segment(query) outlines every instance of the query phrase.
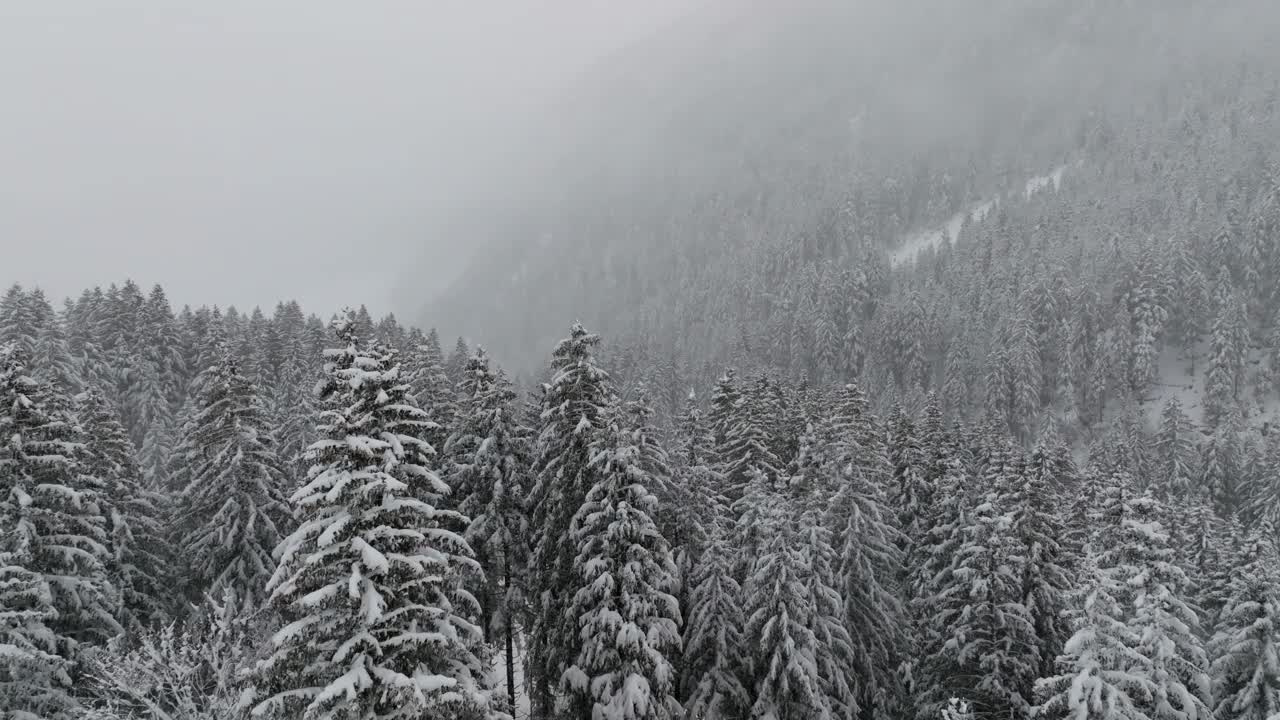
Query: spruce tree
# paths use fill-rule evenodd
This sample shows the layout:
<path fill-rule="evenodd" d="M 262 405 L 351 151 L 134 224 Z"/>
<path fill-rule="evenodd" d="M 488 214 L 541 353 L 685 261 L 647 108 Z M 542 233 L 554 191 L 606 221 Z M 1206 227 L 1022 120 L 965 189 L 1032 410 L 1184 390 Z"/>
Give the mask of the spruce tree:
<path fill-rule="evenodd" d="M 958 528 L 958 545 L 937 595 L 930 599 L 936 614 L 933 647 L 927 650 L 930 656 L 923 714 L 934 714 L 952 696 L 967 700 L 978 717 L 1006 717 L 1026 711 L 1032 700 L 1032 688 L 1041 666 L 1034 618 L 1024 603 L 1023 579 L 1015 569 L 1022 549 L 1011 531 L 1012 519 L 995 505 L 998 496 L 993 492 L 971 509 Z"/>
<path fill-rule="evenodd" d="M 133 446 L 111 407 L 98 391 L 92 390 L 77 398 L 77 410 L 88 441 L 85 462 L 87 470 L 105 483 L 104 500 L 107 512 L 108 547 L 111 554 L 108 571 L 121 594 L 123 624 L 131 630 L 150 625 L 165 618 L 173 605 L 171 564 L 172 558 L 167 550 L 162 519 L 169 508 L 168 498 L 144 482 L 134 457 Z"/>
<path fill-rule="evenodd" d="M 711 720 L 729 720 L 743 716 L 751 704 L 750 696 L 743 682 L 743 665 L 747 650 L 743 634 L 745 622 L 742 589 L 733 576 L 732 548 L 728 544 L 728 537 L 722 518 L 711 526 L 706 546 L 689 578 L 690 590 L 684 632 L 681 688 L 687 717 Z"/>
<path fill-rule="evenodd" d="M 600 340 L 578 324 L 572 325 L 569 337 L 561 341 L 554 351 L 551 364 L 552 378 L 542 392 L 539 430 L 534 455 L 534 481 L 528 499 L 531 545 L 528 580 L 532 615 L 529 627 L 528 666 L 532 709 L 535 717 L 551 717 L 554 705 L 553 689 L 578 655 L 583 643 L 575 617 L 569 614 L 574 597 L 567 589 L 578 587 L 574 568 L 578 547 L 564 539 L 570 537 L 573 519 L 585 502 L 588 493 L 599 481 L 600 466 L 592 462 L 600 438 L 606 429 L 606 413 L 615 403 L 608 374 L 596 365 L 593 354 Z"/>
<path fill-rule="evenodd" d="M 0 705 L 10 717 L 67 720 L 82 717 L 84 712 L 74 695 L 70 661 L 64 654 L 73 641 L 62 636 L 53 625 L 57 614 L 49 581 L 27 567 L 33 563 L 21 533 L 10 533 L 0 538 Z M 5 512 L 1 519 L 18 527 L 19 518 Z M 10 509 L 0 505 L 0 510 Z"/>
<path fill-rule="evenodd" d="M 1150 696 L 1134 702 L 1151 720 L 1191 720 L 1208 717 L 1209 680 L 1207 658 L 1200 638 L 1198 615 L 1184 597 L 1188 587 L 1186 575 L 1176 564 L 1165 533 L 1158 520 L 1163 511 L 1158 502 L 1149 495 L 1119 500 L 1120 521 L 1110 548 L 1102 554 L 1101 566 L 1113 569 L 1122 590 L 1119 598 L 1127 613 L 1128 625 L 1140 638 L 1135 650 L 1147 660 L 1146 676 L 1150 682 Z"/>
<path fill-rule="evenodd" d="M 1081 575 L 1087 583 L 1081 593 L 1083 599 L 1074 631 L 1056 661 L 1057 672 L 1045 676 L 1035 684 L 1040 703 L 1032 709 L 1032 716 L 1038 718 L 1084 720 L 1151 720 L 1140 705 L 1153 695 L 1154 688 L 1149 676 L 1150 660 L 1137 651 L 1141 639 L 1137 631 L 1126 624 L 1126 613 L 1117 600 L 1118 579 L 1111 570 L 1097 567 L 1096 560 L 1092 555 L 1085 561 Z"/>
<path fill-rule="evenodd" d="M 1212 658 L 1211 672 L 1214 696 L 1217 702 L 1213 717 L 1221 720 L 1266 720 L 1280 713 L 1280 578 L 1276 571 L 1280 560 L 1275 549 L 1273 527 L 1264 521 L 1250 533 L 1235 563 L 1227 599 L 1209 647 Z"/>
<path fill-rule="evenodd" d="M 823 437 L 828 446 L 823 472 L 829 479 L 828 492 L 819 497 L 823 525 L 831 530 L 835 554 L 835 587 L 843 601 L 842 617 L 852 644 L 851 660 L 858 705 L 884 711 L 900 682 L 895 672 L 899 654 L 905 645 L 907 619 L 897 583 L 901 570 L 901 535 L 877 478 L 884 476 L 888 461 L 872 441 L 874 434 L 862 408 L 860 391 L 852 385 L 840 391 L 832 416 L 824 421 Z"/>
<path fill-rule="evenodd" d="M 292 527 L 286 497 L 292 481 L 276 452 L 268 417 L 255 386 L 240 372 L 237 361 L 228 356 L 208 372 L 176 453 L 182 487 L 177 502 L 175 542 L 181 558 L 186 562 L 185 593 L 195 601 L 207 593 L 220 596 L 224 588 L 231 588 L 251 608 L 263 600 L 262 592 L 276 565 L 271 553 Z"/>
<path fill-rule="evenodd" d="M 413 401 L 390 352 L 361 345 L 352 314 L 334 324 L 342 346 L 326 352 L 321 438 L 306 453 L 313 464 L 305 483 L 290 498 L 301 524 L 279 547 L 279 565 L 267 586 L 273 606 L 286 622 L 273 638 L 271 655 L 257 667 L 259 698 L 256 715 L 283 718 L 475 718 L 487 716 L 489 698 L 478 680 L 483 668 L 475 653 L 482 633 L 472 620 L 478 609 L 464 582 L 480 572 L 464 539 L 449 528 L 466 520 L 439 506 L 450 489 L 426 466 L 432 451 L 421 436 L 431 422 Z"/>
<path fill-rule="evenodd" d="M 515 688 L 514 647 L 518 617 L 523 608 L 523 581 L 527 573 L 528 524 L 523 505 L 527 476 L 528 450 L 525 429 L 518 424 L 514 403 L 516 396 L 501 371 L 493 372 L 483 348 L 479 348 L 469 361 L 462 386 L 467 396 L 466 411 L 457 421 L 444 449 L 449 462 L 445 478 L 458 502 L 459 510 L 471 519 L 464 536 L 484 572 L 485 580 L 477 592 L 486 640 L 501 637 L 505 650 L 508 696 L 514 701 Z"/>
<path fill-rule="evenodd" d="M 424 339 L 420 334 L 413 334 L 414 346 L 405 361 L 409 371 L 409 380 L 413 394 L 418 403 L 439 427 L 428 432 L 428 439 L 438 451 L 443 451 L 457 412 L 457 391 L 454 380 L 446 373 L 438 336 L 433 328 Z"/>
<path fill-rule="evenodd" d="M 820 642 L 813 628 L 816 612 L 806 579 L 811 570 L 800 547 L 794 520 L 786 516 L 780 497 L 774 495 L 772 499 L 764 498 L 765 510 L 760 520 L 764 544 L 756 557 L 744 588 L 747 618 L 745 636 L 751 659 L 750 667 L 753 701 L 750 717 L 780 720 L 828 720 L 834 717 L 833 705 L 819 667 Z"/>
<path fill-rule="evenodd" d="M 623 720 L 657 720 L 680 717 L 683 711 L 676 697 L 676 674 L 672 661 L 681 650 L 680 611 L 675 595 L 677 570 L 669 547 L 653 520 L 658 503 L 648 488 L 655 479 L 646 463 L 645 433 L 625 427 L 623 419 L 614 418 L 596 446 L 596 481 L 571 523 L 571 539 L 576 546 L 574 594 L 569 612 L 580 629 L 581 647 L 560 681 L 570 707 L 590 708 L 592 716 Z"/>
<path fill-rule="evenodd" d="M 85 464 L 85 439 L 70 415 L 71 402 L 49 386 L 38 383 L 26 373 L 22 351 L 9 344 L 0 346 L 0 436 L 7 440 L 0 449 L 0 528 L 0 552 L 7 556 L 15 594 L 39 599 L 29 619 L 38 627 L 46 622 L 53 635 L 32 636 L 31 641 L 73 663 L 79 661 L 82 645 L 105 642 L 123 629 L 118 622 L 119 594 L 106 572 L 110 559 L 107 519 L 103 513 L 105 488 L 101 480 L 91 475 Z M 9 607 L 22 610 L 23 604 Z"/>
<path fill-rule="evenodd" d="M 1038 445 L 1022 472 L 1006 476 L 1006 483 L 1000 489 L 1002 506 L 1006 508 L 1011 520 L 1010 530 L 1023 547 L 1013 565 L 1021 567 L 1022 602 L 1034 625 L 1040 662 L 1038 673 L 1042 676 L 1052 671 L 1054 659 L 1060 654 L 1069 632 L 1064 616 L 1064 602 L 1073 585 L 1071 572 L 1072 560 L 1062 542 L 1067 527 L 1056 507 L 1063 495 L 1054 491 L 1065 479 L 1058 475 L 1060 469 L 1053 460 L 1053 451 Z"/>

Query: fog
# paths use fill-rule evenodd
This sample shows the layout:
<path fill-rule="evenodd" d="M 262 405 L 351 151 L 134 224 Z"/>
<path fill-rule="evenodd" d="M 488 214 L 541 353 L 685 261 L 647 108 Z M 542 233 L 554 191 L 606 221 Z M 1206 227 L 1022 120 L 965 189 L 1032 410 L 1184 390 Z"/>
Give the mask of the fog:
<path fill-rule="evenodd" d="M 621 4 L 607 0 L 521 0 L 339 1 L 0 0 L 0 281 L 39 285 L 56 298 L 129 277 L 143 284 L 162 282 L 176 303 L 263 304 L 292 297 L 323 314 L 344 303 L 367 303 L 375 310 L 411 308 L 451 279 L 476 244 L 457 224 L 498 171 L 528 150 L 523 128 L 532 114 L 544 114 L 567 84 L 602 58 L 678 16 L 693 3 L 671 0 Z"/>

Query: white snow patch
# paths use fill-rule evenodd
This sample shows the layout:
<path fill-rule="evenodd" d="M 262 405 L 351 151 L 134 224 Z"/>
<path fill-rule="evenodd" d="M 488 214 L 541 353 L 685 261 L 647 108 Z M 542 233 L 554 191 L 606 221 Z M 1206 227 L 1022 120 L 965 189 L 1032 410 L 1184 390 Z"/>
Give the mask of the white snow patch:
<path fill-rule="evenodd" d="M 1030 199 L 1030 197 L 1041 190 L 1051 186 L 1055 192 L 1060 189 L 1062 177 L 1066 169 L 1067 165 L 1061 165 L 1045 175 L 1037 176 L 1030 179 L 1026 182 L 1024 190 L 1024 199 Z"/>
<path fill-rule="evenodd" d="M 522 633 L 516 632 L 514 642 L 515 713 L 514 720 L 527 720 L 531 715 L 531 705 L 525 678 L 526 647 Z M 487 675 L 489 686 L 500 690 L 505 698 L 506 685 L 506 660 L 507 656 L 505 648 L 494 656 Z"/>
<path fill-rule="evenodd" d="M 918 253 L 924 249 L 937 246 L 944 238 L 953 245 L 958 238 L 967 214 L 972 222 L 982 222 L 999 201 L 992 199 L 955 214 L 941 227 L 916 232 L 910 235 L 896 248 L 890 254 L 891 265 L 896 265 L 915 258 Z"/>
<path fill-rule="evenodd" d="M 1196 358 L 1194 362 L 1181 350 L 1167 347 L 1163 348 L 1158 359 L 1158 377 L 1141 401 L 1143 413 L 1148 431 L 1154 431 L 1160 426 L 1162 409 L 1170 399 L 1176 398 L 1187 417 L 1197 428 L 1204 429 L 1204 410 L 1203 403 L 1204 381 L 1208 365 L 1209 346 L 1206 340 L 1193 350 Z M 1259 427 L 1265 422 L 1275 423 L 1280 415 L 1280 404 L 1272 393 L 1261 399 L 1255 396 L 1251 388 L 1243 392 L 1241 397 L 1246 413 L 1245 421 L 1249 426 Z M 1263 360 L 1261 351 L 1251 350 L 1249 354 L 1249 368 L 1256 368 Z M 1118 412 L 1119 403 L 1109 403 L 1104 419 L 1108 421 Z"/>
<path fill-rule="evenodd" d="M 914 258 L 924 249 L 937 246 L 945 238 L 951 245 L 956 242 L 967 214 L 972 222 L 982 222 L 999 203 L 1002 197 L 998 195 L 988 200 L 974 205 L 951 216 L 942 226 L 919 230 L 907 234 L 897 247 L 891 251 L 889 257 L 891 265 L 896 266 Z M 1057 167 L 1046 174 L 1030 178 L 1024 185 L 1024 199 L 1028 199 L 1037 192 L 1052 187 L 1055 192 L 1060 189 L 1063 176 L 1068 166 L 1064 164 Z"/>

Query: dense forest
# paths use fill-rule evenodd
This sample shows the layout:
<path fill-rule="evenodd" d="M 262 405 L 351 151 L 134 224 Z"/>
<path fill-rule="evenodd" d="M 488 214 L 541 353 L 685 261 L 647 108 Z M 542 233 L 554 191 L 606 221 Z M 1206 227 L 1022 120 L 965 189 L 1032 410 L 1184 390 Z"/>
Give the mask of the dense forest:
<path fill-rule="evenodd" d="M 123 281 L 61 302 L 21 278 L 0 298 L 0 717 L 27 720 L 419 719 L 444 720 L 1272 720 L 1280 716 L 1280 81 L 1280 56 L 1262 0 L 998 0 L 983 8 L 921 0 L 851 4 L 805 0 L 666 31 L 653 40 L 665 64 L 611 65 L 561 108 L 572 142 L 542 151 L 558 175 L 526 193 L 501 193 L 473 266 L 414 313 L 376 318 L 366 309 L 172 307 L 164 289 Z"/>
<path fill-rule="evenodd" d="M 576 323 L 551 352 L 546 381 L 520 388 L 481 350 L 460 339 L 446 355 L 437 336 L 351 310 L 324 322 L 285 302 L 272 314 L 185 308 L 175 316 L 160 286 L 147 295 L 130 283 L 88 291 L 56 312 L 40 291 L 13 286 L 0 302 L 3 517 L 0 702 L 16 718 L 389 717 L 692 718 L 985 717 L 1267 718 L 1280 700 L 1275 532 L 1280 442 L 1225 415 L 1205 429 L 1171 399 L 1154 429 L 1126 414 L 1080 457 L 1052 421 L 1034 429 L 1013 424 L 999 405 L 975 421 L 950 412 L 943 393 L 927 392 L 916 414 L 898 404 L 879 416 L 858 383 L 792 382 L 767 372 L 743 376 L 730 367 L 705 388 L 615 379 L 599 339 Z M 684 394 L 680 412 L 668 423 L 653 408 L 674 387 Z"/>

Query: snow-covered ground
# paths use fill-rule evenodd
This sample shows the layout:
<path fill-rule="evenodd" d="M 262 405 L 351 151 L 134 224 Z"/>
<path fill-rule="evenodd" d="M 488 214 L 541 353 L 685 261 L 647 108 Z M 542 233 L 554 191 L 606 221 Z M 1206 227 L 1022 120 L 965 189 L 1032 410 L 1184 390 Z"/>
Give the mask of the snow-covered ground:
<path fill-rule="evenodd" d="M 934 227 L 909 233 L 890 254 L 891 265 L 897 265 L 912 259 L 921 251 L 927 248 L 936 247 L 944 238 L 950 243 L 955 244 L 967 213 L 972 222 L 981 222 L 1000 201 L 1002 197 L 998 195 L 988 200 L 974 205 L 953 215 L 941 227 Z M 1022 194 L 1026 200 L 1041 190 L 1052 188 L 1055 192 L 1060 188 L 1063 176 L 1067 169 L 1067 165 L 1060 165 L 1046 174 L 1032 177 L 1026 181 Z"/>
<path fill-rule="evenodd" d="M 531 716 L 530 703 L 524 680 L 525 648 L 523 635 L 517 635 L 515 642 L 514 672 L 516 696 L 515 701 L 515 720 L 525 720 Z M 505 649 L 495 656 L 487 678 L 493 688 L 501 688 L 505 695 L 506 684 L 506 660 L 507 656 Z"/>
<path fill-rule="evenodd" d="M 1161 352 L 1158 369 L 1159 377 L 1144 399 L 1143 407 L 1149 430 L 1159 427 L 1161 410 L 1171 398 L 1177 398 L 1188 418 L 1199 427 L 1204 427 L 1203 391 L 1208 353 L 1207 343 L 1203 343 L 1197 350 L 1199 359 L 1194 366 L 1194 374 L 1189 372 L 1193 364 L 1178 350 L 1166 348 Z M 1274 425 L 1280 416 L 1280 405 L 1269 395 L 1260 401 L 1252 392 L 1247 392 L 1241 399 L 1248 425 L 1260 426 L 1265 422 L 1270 422 Z M 1253 350 L 1249 355 L 1250 373 L 1263 362 L 1261 351 Z"/>

